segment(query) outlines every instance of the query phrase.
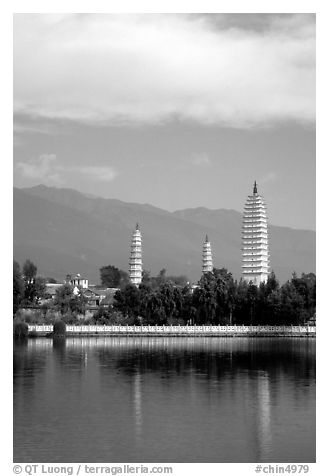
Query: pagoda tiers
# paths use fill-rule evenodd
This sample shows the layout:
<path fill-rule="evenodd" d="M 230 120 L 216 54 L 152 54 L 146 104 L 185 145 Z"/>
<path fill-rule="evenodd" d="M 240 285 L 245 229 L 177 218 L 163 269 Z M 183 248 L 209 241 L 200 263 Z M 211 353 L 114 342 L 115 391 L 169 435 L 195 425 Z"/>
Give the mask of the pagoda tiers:
<path fill-rule="evenodd" d="M 261 282 L 266 282 L 269 274 L 269 258 L 268 235 L 267 215 L 265 203 L 262 197 L 258 194 L 256 181 L 254 182 L 253 195 L 248 196 L 244 209 L 243 219 L 242 240 L 242 271 L 243 279 L 248 282 L 252 281 L 255 285 L 259 286 Z"/>
<path fill-rule="evenodd" d="M 131 249 L 129 265 L 129 275 L 131 283 L 137 286 L 141 283 L 142 279 L 142 238 L 138 223 L 137 222 L 135 231 L 133 232 L 131 244 Z"/>
<path fill-rule="evenodd" d="M 203 274 L 214 271 L 213 270 L 213 265 L 212 256 L 211 245 L 208 239 L 208 237 L 206 234 L 205 240 L 203 244 L 203 251 L 202 270 Z"/>

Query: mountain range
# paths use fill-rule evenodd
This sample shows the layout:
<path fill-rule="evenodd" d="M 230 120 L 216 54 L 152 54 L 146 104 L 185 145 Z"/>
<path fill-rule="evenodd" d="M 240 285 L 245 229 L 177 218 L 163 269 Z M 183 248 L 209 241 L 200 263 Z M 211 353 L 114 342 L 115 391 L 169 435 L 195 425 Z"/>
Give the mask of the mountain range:
<path fill-rule="evenodd" d="M 22 265 L 25 259 L 31 259 L 37 266 L 39 275 L 63 280 L 67 274 L 79 273 L 87 277 L 91 283 L 99 283 L 99 268 L 110 264 L 122 269 L 128 271 L 131 235 L 138 221 L 143 237 L 143 267 L 156 276 L 163 267 L 170 275 L 186 275 L 192 282 L 196 282 L 201 276 L 202 246 L 206 233 L 211 243 L 214 263 L 217 268 L 226 267 L 237 280 L 241 275 L 241 236 L 242 214 L 236 210 L 197 208 L 171 212 L 146 204 L 128 203 L 114 199 L 108 199 L 87 195 L 71 189 L 63 189 L 40 185 L 30 188 L 14 189 L 13 205 L 14 239 L 13 247 L 14 259 Z M 315 272 L 315 262 L 316 236 L 314 231 L 269 225 L 270 255 L 271 267 L 281 283 L 289 279 L 293 271 L 300 272 Z"/>

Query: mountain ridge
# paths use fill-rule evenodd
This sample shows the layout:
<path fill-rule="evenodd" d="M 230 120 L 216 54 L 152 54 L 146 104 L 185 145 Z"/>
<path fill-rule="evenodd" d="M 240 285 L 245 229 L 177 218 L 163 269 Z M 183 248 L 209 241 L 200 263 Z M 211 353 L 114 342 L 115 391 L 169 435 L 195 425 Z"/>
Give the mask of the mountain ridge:
<path fill-rule="evenodd" d="M 242 214 L 236 210 L 220 209 L 213 210 L 202 207 L 192 208 L 170 212 L 149 204 L 134 204 L 115 199 L 92 197 L 72 189 L 60 189 L 41 185 L 29 188 L 14 188 L 14 258 L 21 263 L 28 258 L 36 262 L 40 274 L 62 280 L 68 272 L 86 274 L 92 282 L 99 282 L 99 267 L 110 264 L 128 270 L 128 266 L 131 234 L 137 221 L 140 223 L 143 237 L 143 259 L 145 268 L 156 274 L 163 268 L 167 269 L 168 274 L 185 274 L 193 281 L 197 281 L 201 274 L 202 246 L 205 235 L 208 234 L 211 240 L 215 267 L 225 267 L 231 271 L 236 279 L 240 279 L 241 267 L 241 236 Z M 315 272 L 315 232 L 311 230 L 297 230 L 292 228 L 269 225 L 271 264 L 280 281 L 288 280 L 293 272 Z"/>

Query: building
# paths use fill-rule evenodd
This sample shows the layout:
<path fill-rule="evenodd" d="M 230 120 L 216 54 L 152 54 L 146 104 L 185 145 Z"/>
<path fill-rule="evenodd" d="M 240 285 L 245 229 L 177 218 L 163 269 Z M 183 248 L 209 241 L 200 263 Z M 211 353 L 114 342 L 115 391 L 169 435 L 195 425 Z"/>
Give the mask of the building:
<path fill-rule="evenodd" d="M 89 308 L 94 308 L 99 306 L 100 304 L 101 299 L 99 294 L 96 292 L 88 288 L 89 289 L 81 289 L 81 295 L 85 298 L 86 302 L 86 307 Z"/>
<path fill-rule="evenodd" d="M 100 306 L 104 308 L 107 308 L 112 306 L 114 301 L 114 297 L 119 288 L 108 288 L 106 294 L 102 299 L 100 302 Z"/>
<path fill-rule="evenodd" d="M 267 213 L 265 203 L 262 197 L 258 193 L 256 181 L 254 182 L 253 194 L 248 196 L 244 209 L 243 217 L 242 238 L 242 275 L 244 280 L 251 282 L 258 286 L 262 282 L 266 282 L 269 274 L 269 257 L 268 234 Z"/>
<path fill-rule="evenodd" d="M 114 295 L 118 288 L 105 288 L 94 285 L 86 286 L 88 283 L 88 279 L 82 277 L 78 274 L 73 278 L 68 273 L 64 282 L 58 283 L 46 283 L 45 297 L 42 302 L 43 304 L 55 299 L 58 290 L 63 287 L 64 284 L 69 284 L 72 288 L 72 292 L 75 296 L 79 295 L 85 297 L 86 308 L 96 308 L 101 305 L 104 307 L 108 307 L 114 301 Z"/>
<path fill-rule="evenodd" d="M 213 264 L 212 257 L 211 244 L 208 239 L 208 235 L 206 235 L 205 240 L 203 244 L 202 265 L 202 272 L 203 274 L 214 271 L 213 270 Z"/>
<path fill-rule="evenodd" d="M 87 278 L 83 278 L 80 274 L 76 274 L 75 278 L 70 275 L 67 275 L 66 278 L 66 283 L 71 284 L 75 289 L 75 287 L 84 289 L 88 289 L 88 285 L 89 283 Z"/>
<path fill-rule="evenodd" d="M 142 236 L 137 222 L 135 231 L 133 232 L 131 244 L 131 249 L 129 265 L 129 275 L 131 283 L 137 286 L 141 283 L 142 279 Z"/>

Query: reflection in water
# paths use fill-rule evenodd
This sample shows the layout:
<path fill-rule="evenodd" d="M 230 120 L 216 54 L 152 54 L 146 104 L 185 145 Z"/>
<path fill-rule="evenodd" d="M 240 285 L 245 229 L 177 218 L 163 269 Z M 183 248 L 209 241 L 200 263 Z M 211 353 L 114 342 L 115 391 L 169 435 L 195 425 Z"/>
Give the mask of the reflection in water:
<path fill-rule="evenodd" d="M 270 387 L 268 374 L 264 372 L 260 372 L 258 380 L 258 412 L 259 424 L 258 428 L 259 438 L 259 461 L 265 461 L 268 459 L 271 447 L 271 417 L 270 394 Z"/>
<path fill-rule="evenodd" d="M 56 341 L 40 338 L 14 347 L 14 461 L 70 462 L 251 462 L 260 461 L 311 462 L 315 460 L 315 339 L 153 337 L 75 337 Z"/>
<path fill-rule="evenodd" d="M 136 438 L 139 439 L 141 435 L 142 423 L 142 400 L 141 385 L 141 381 L 142 381 L 140 373 L 139 374 L 138 370 L 134 376 L 134 399 L 135 421 L 135 426 Z"/>

